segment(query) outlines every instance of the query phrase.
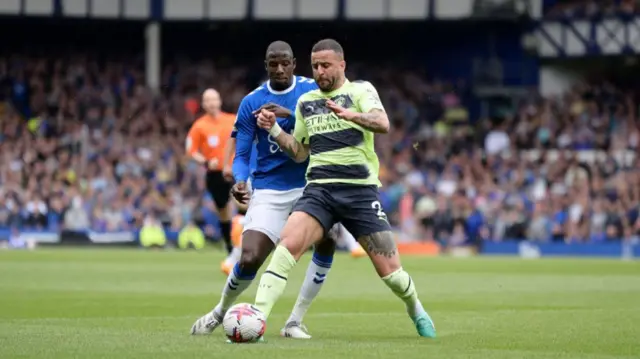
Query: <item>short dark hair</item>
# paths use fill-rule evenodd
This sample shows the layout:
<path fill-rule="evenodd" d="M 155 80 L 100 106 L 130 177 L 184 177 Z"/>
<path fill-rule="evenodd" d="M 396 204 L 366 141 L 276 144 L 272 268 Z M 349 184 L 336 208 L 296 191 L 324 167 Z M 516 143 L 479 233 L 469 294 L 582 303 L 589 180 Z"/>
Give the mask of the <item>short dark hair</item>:
<path fill-rule="evenodd" d="M 312 52 L 316 52 L 328 50 L 332 50 L 338 54 L 344 55 L 344 51 L 341 45 L 336 40 L 332 39 L 325 39 L 318 41 L 312 48 Z"/>
<path fill-rule="evenodd" d="M 291 55 L 293 58 L 293 51 L 291 47 L 287 42 L 278 40 L 271 43 L 267 48 L 265 56 L 269 56 L 269 53 L 285 53 Z"/>

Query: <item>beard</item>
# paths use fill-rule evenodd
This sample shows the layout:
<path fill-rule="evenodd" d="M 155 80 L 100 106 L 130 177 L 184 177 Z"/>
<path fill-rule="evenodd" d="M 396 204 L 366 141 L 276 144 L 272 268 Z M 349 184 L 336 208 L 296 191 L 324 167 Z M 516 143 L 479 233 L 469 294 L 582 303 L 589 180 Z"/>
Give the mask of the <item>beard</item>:
<path fill-rule="evenodd" d="M 333 90 L 334 88 L 335 82 L 336 82 L 334 78 L 325 78 L 323 79 L 316 79 L 316 82 L 320 90 L 324 92 L 329 92 Z"/>

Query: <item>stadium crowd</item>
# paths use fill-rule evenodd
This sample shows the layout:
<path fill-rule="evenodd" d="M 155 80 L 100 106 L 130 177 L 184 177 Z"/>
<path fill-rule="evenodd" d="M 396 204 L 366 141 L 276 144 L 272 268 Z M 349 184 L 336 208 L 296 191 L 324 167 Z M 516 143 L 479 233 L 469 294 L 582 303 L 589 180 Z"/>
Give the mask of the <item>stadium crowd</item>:
<path fill-rule="evenodd" d="M 380 154 L 383 205 L 392 223 L 403 233 L 402 238 L 439 241 L 450 246 L 490 240 L 521 239 L 581 242 L 628 239 L 640 235 L 640 156 L 640 127 L 637 98 L 610 85 L 580 86 L 561 98 L 530 97 L 508 113 L 489 119 L 471 119 L 466 106 L 472 95 L 463 83 L 448 83 L 430 79 L 418 71 L 392 72 L 384 68 L 350 65 L 351 76 L 374 82 L 393 120 L 392 133 L 377 138 L 377 148 Z M 173 230 L 194 222 L 203 225 L 210 236 L 216 236 L 217 224 L 214 202 L 205 194 L 204 169 L 184 156 L 184 141 L 189 127 L 199 113 L 199 94 L 207 87 L 216 87 L 223 96 L 225 111 L 234 112 L 243 96 L 258 83 L 255 74 L 244 67 L 218 67 L 209 62 L 170 65 L 164 68 L 161 93 L 154 93 L 144 86 L 144 73 L 135 61 L 99 63 L 79 54 L 66 60 L 30 57 L 0 58 L 0 227 L 50 230 L 91 228 L 97 232 L 138 229 L 147 217 L 154 217 Z"/>

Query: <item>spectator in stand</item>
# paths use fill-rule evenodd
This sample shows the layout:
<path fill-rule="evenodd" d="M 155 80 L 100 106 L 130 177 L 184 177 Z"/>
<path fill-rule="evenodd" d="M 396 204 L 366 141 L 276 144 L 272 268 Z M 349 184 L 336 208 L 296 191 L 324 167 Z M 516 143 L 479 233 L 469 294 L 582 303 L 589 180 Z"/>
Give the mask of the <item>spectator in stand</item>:
<path fill-rule="evenodd" d="M 504 121 L 496 123 L 494 129 L 489 132 L 485 138 L 484 147 L 486 155 L 491 156 L 499 155 L 511 149 L 511 139 L 505 130 L 506 130 L 508 121 Z M 520 139 L 526 134 L 526 129 L 523 130 L 523 126 L 518 126 L 516 133 L 518 134 L 518 138 Z M 525 122 L 519 122 L 522 123 L 527 123 Z"/>
<path fill-rule="evenodd" d="M 552 232 L 551 230 L 552 222 L 546 206 L 543 202 L 539 202 L 534 205 L 534 209 L 527 227 L 526 238 L 536 241 L 545 242 L 550 240 Z"/>
<path fill-rule="evenodd" d="M 82 204 L 82 199 L 79 197 L 73 197 L 70 208 L 66 212 L 64 218 L 64 228 L 71 231 L 84 231 L 91 228 L 91 224 L 90 219 L 85 209 Z M 100 220 L 95 218 L 94 218 L 94 220 Z"/>
<path fill-rule="evenodd" d="M 384 181 L 383 196 L 389 203 L 386 208 L 395 208 L 409 196 L 415 205 L 416 230 L 402 238 L 418 238 L 422 235 L 438 238 L 444 233 L 444 244 L 465 218 L 465 236 L 469 239 L 479 232 L 482 239 L 529 239 L 539 241 L 555 240 L 567 242 L 614 241 L 630 238 L 632 225 L 637 219 L 637 210 L 639 203 L 638 140 L 640 122 L 637 117 L 637 104 L 633 92 L 623 93 L 609 83 L 599 85 L 580 85 L 561 98 L 540 98 L 537 102 L 524 101 L 514 116 L 506 115 L 496 119 L 446 127 L 440 122 L 423 121 L 417 131 L 407 132 L 404 126 L 395 126 L 390 136 L 396 143 L 410 142 L 418 145 L 407 155 L 399 149 L 387 162 L 386 178 L 396 178 L 395 182 Z M 411 189 L 432 186 L 439 198 L 437 210 L 432 208 L 433 194 Z M 460 210 L 460 189 L 473 206 L 474 211 Z M 483 218 L 479 231 L 474 224 L 478 214 Z M 464 139 L 475 145 L 467 146 L 459 139 Z M 414 228 L 402 221 L 404 230 Z M 390 209 L 390 219 L 398 221 Z M 411 212 L 402 218 L 412 217 Z"/>
<path fill-rule="evenodd" d="M 378 85 L 380 96 L 394 121 L 390 134 L 375 139 L 381 162 L 381 199 L 391 222 L 403 232 L 402 239 L 433 239 L 452 245 L 511 238 L 541 241 L 615 241 L 640 235 L 640 135 L 637 94 L 630 90 L 623 91 L 608 83 L 579 85 L 560 98 L 527 97 L 512 111 L 491 119 L 470 119 L 468 108 L 469 91 L 464 83 L 429 80 L 419 71 L 352 65 L 353 78 L 366 78 Z M 164 70 L 162 94 L 154 94 L 143 86 L 143 73 L 135 60 L 106 61 L 101 65 L 82 54 L 56 60 L 16 55 L 9 59 L 0 59 L 0 93 L 8 94 L 0 104 L 0 227 L 57 231 L 63 228 L 114 231 L 142 228 L 144 218 L 155 218 L 162 226 L 176 230 L 193 220 L 210 239 L 220 235 L 218 214 L 212 199 L 205 194 L 204 168 L 185 159 L 183 142 L 196 113 L 190 101 L 206 88 L 214 85 L 224 96 L 225 111 L 233 112 L 244 94 L 253 86 L 248 68 L 220 68 L 209 62 L 171 64 Z"/>

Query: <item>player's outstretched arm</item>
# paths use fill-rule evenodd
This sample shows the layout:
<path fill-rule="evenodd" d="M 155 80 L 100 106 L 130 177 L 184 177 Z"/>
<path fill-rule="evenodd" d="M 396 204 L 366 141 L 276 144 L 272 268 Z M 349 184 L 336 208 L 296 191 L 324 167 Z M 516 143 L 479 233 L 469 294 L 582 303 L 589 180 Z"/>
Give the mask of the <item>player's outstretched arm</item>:
<path fill-rule="evenodd" d="M 383 111 L 378 109 L 374 109 L 367 113 L 356 113 L 356 115 L 351 121 L 368 130 L 375 133 L 388 133 L 390 129 L 390 123 L 387 114 Z"/>

